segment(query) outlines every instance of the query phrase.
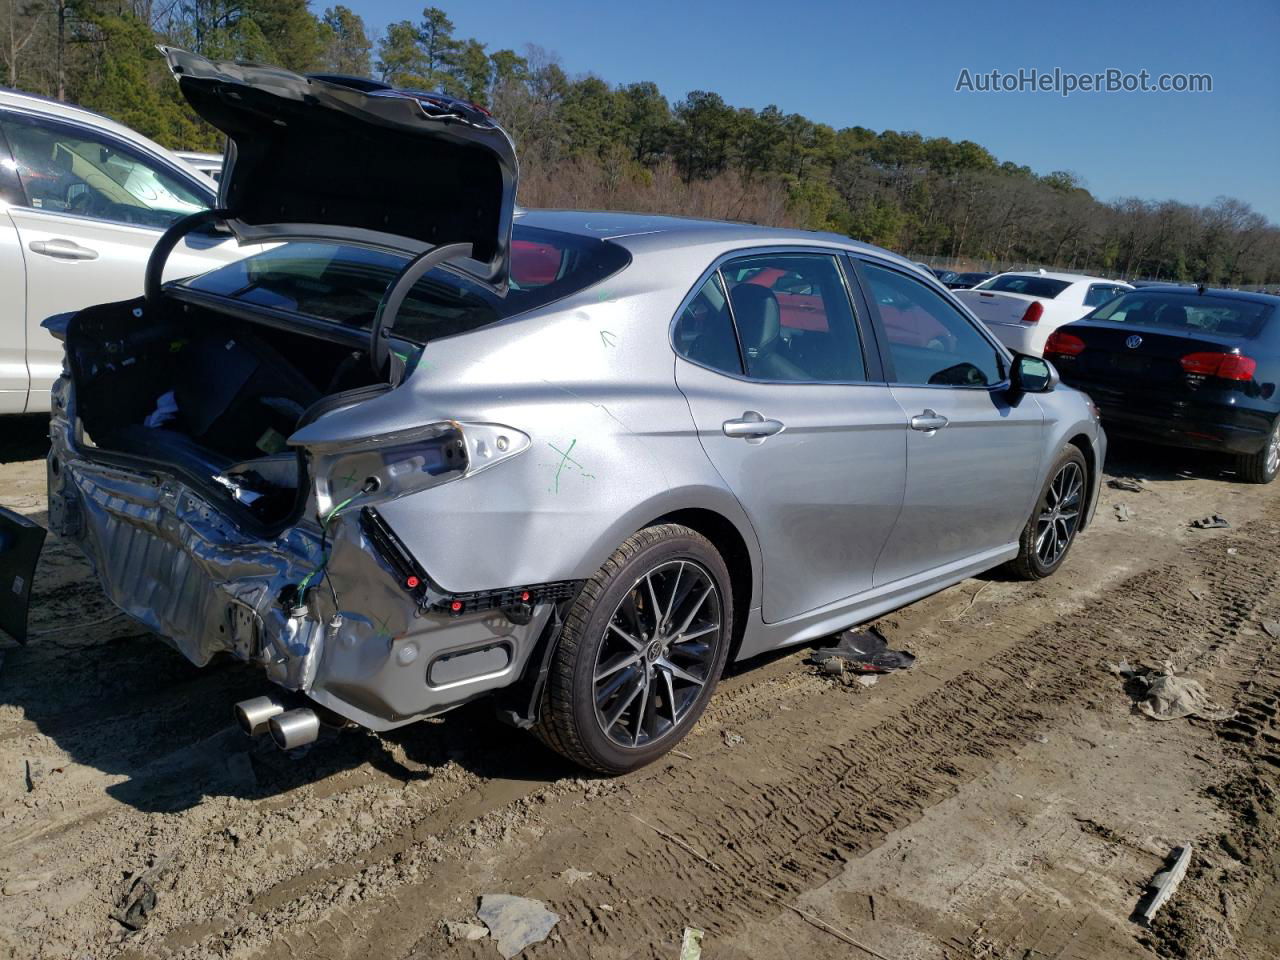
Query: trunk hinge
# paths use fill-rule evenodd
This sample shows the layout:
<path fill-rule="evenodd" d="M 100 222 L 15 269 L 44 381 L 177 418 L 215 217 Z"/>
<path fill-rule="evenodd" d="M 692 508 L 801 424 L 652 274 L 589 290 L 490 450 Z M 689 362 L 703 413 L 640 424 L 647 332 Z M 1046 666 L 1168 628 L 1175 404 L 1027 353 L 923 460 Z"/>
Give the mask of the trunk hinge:
<path fill-rule="evenodd" d="M 394 325 L 399 311 L 413 286 L 431 269 L 448 260 L 471 257 L 473 245 L 468 242 L 436 246 L 410 260 L 386 289 L 377 309 L 370 331 L 369 355 L 375 376 L 386 378 L 396 386 L 403 371 L 403 364 L 390 363 L 389 334 Z"/>
<path fill-rule="evenodd" d="M 177 221 L 166 230 L 153 248 L 148 260 L 145 273 L 144 286 L 145 305 L 148 310 L 154 312 L 158 307 L 165 264 L 169 255 L 183 237 L 204 226 L 229 219 L 232 215 L 228 211 L 220 209 L 208 209 L 192 214 Z"/>

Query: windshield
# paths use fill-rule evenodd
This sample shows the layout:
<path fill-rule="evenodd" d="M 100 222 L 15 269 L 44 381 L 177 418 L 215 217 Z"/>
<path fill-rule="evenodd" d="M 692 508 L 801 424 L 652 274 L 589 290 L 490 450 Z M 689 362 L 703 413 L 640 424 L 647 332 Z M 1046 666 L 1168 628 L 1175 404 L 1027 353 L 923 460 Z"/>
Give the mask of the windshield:
<path fill-rule="evenodd" d="M 981 290 L 1022 294 L 1044 299 L 1053 299 L 1063 290 L 1070 286 L 1069 282 L 1041 276 L 1013 274 L 1007 274 L 994 277 L 979 285 L 974 289 Z"/>
<path fill-rule="evenodd" d="M 1151 292 L 1135 291 L 1108 301 L 1085 319 L 1172 329 L 1180 331 L 1246 339 L 1254 337 L 1272 307 L 1265 303 L 1176 292 Z"/>
<path fill-rule="evenodd" d="M 622 248 L 604 240 L 518 225 L 513 228 L 510 290 L 504 298 L 450 270 L 435 268 L 416 284 L 395 321 L 395 336 L 422 343 L 473 329 L 536 308 L 579 291 L 617 272 L 629 262 L 629 254 Z M 406 257 L 359 247 L 328 243 L 292 242 L 184 282 L 187 288 L 356 327 L 369 327 L 386 288 L 407 262 Z"/>

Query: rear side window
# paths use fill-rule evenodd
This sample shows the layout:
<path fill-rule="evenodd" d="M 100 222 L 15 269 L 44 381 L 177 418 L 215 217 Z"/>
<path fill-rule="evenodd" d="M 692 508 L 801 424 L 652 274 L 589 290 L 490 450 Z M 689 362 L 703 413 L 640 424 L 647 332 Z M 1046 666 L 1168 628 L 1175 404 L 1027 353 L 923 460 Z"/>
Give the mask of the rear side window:
<path fill-rule="evenodd" d="M 1147 293 L 1139 291 L 1124 294 L 1099 308 L 1089 319 L 1162 328 L 1193 333 L 1197 332 L 1246 339 L 1256 336 L 1263 322 L 1273 308 L 1268 304 L 1234 299 L 1176 293 Z"/>
<path fill-rule="evenodd" d="M 774 254 L 730 260 L 721 269 L 748 376 L 760 380 L 802 382 L 858 382 L 866 380 L 864 359 L 854 315 L 839 265 L 833 256 L 813 254 Z"/>
<path fill-rule="evenodd" d="M 395 322 L 395 336 L 421 343 L 459 333 L 535 309 L 580 291 L 618 272 L 630 262 L 630 256 L 622 247 L 604 240 L 518 225 L 513 229 L 510 288 L 504 298 L 446 268 L 433 269 L 414 287 Z M 407 262 L 403 255 L 329 243 L 292 242 L 184 282 L 191 289 L 357 327 L 369 327 L 385 290 Z"/>
<path fill-rule="evenodd" d="M 1017 293 L 1045 299 L 1053 299 L 1071 284 L 1069 282 L 1046 277 L 1009 274 L 994 277 L 979 285 L 976 289 L 997 292 Z"/>
<path fill-rule="evenodd" d="M 867 282 L 868 292 L 875 302 L 885 331 L 894 368 L 893 382 L 906 385 L 982 387 L 999 383 L 1004 379 L 1003 364 L 998 352 L 961 313 L 931 288 L 906 275 L 865 262 L 859 267 Z"/>
<path fill-rule="evenodd" d="M 678 353 L 695 362 L 722 372 L 741 375 L 743 371 L 739 348 L 723 287 L 718 272 L 709 278 L 681 313 L 675 328 L 675 346 Z"/>

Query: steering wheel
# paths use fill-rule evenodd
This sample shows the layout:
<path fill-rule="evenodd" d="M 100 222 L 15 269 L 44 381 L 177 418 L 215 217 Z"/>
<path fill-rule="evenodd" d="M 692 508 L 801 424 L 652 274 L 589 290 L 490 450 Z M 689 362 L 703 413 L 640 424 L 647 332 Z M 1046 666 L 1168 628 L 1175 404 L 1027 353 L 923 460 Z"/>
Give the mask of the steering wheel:
<path fill-rule="evenodd" d="M 68 204 L 68 210 L 73 213 L 86 216 L 94 216 L 98 211 L 97 199 L 94 191 L 86 186 L 84 190 L 76 195 Z"/>

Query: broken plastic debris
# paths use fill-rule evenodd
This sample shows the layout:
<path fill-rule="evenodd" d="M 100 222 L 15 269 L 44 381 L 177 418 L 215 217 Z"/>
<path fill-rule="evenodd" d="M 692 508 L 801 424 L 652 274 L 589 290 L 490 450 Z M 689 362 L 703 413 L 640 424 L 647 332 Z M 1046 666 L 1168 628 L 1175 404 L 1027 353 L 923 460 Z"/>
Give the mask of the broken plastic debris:
<path fill-rule="evenodd" d="M 110 915 L 129 930 L 136 931 L 145 926 L 156 906 L 157 898 L 155 891 L 147 881 L 139 878 L 130 889 L 121 908 Z"/>
<path fill-rule="evenodd" d="M 739 745 L 745 742 L 745 738 L 736 732 L 728 731 L 723 731 L 723 739 L 726 745 L 731 747 Z"/>
<path fill-rule="evenodd" d="M 1191 521 L 1191 528 L 1202 529 L 1230 528 L 1230 523 L 1221 515 L 1216 514 Z"/>
<path fill-rule="evenodd" d="M 517 955 L 527 946 L 544 940 L 559 920 L 558 916 L 547 909 L 546 904 L 542 901 L 505 894 L 486 894 L 481 896 L 478 917 L 487 927 L 490 935 L 496 942 L 500 954 L 507 960 Z"/>
<path fill-rule="evenodd" d="M 1261 622 L 1262 628 L 1267 635 L 1274 639 L 1280 639 L 1280 621 L 1268 621 Z"/>
<path fill-rule="evenodd" d="M 834 645 L 814 650 L 808 661 L 822 666 L 835 657 L 845 662 L 845 668 L 853 672 L 874 673 L 887 673 L 897 669 L 908 669 L 916 659 L 910 652 L 888 650 L 886 639 L 875 627 L 859 631 L 845 631 L 839 635 Z"/>
<path fill-rule="evenodd" d="M 1152 891 L 1148 903 L 1139 913 L 1139 921 L 1145 926 L 1149 926 L 1155 914 L 1171 897 L 1186 874 L 1191 859 L 1192 847 L 1189 842 L 1183 845 L 1172 865 L 1156 874 L 1147 888 Z"/>
<path fill-rule="evenodd" d="M 466 940 L 470 941 L 484 939 L 490 932 L 484 925 L 467 922 L 445 921 L 443 925 L 446 935 L 451 942 L 458 940 Z"/>
<path fill-rule="evenodd" d="M 1108 480 L 1108 486 L 1115 489 L 1131 492 L 1140 493 L 1145 490 L 1143 483 L 1138 479 L 1123 477 L 1117 477 Z"/>
<path fill-rule="evenodd" d="M 1131 520 L 1136 516 L 1124 503 L 1115 505 L 1114 509 L 1117 520 L 1122 522 Z"/>
<path fill-rule="evenodd" d="M 701 944 L 705 934 L 703 930 L 689 927 L 684 927 L 679 960 L 701 960 Z"/>
<path fill-rule="evenodd" d="M 570 886 L 580 881 L 588 879 L 593 876 L 593 872 L 583 871 L 573 867 L 569 867 L 556 876 L 560 879 L 563 880 Z"/>

